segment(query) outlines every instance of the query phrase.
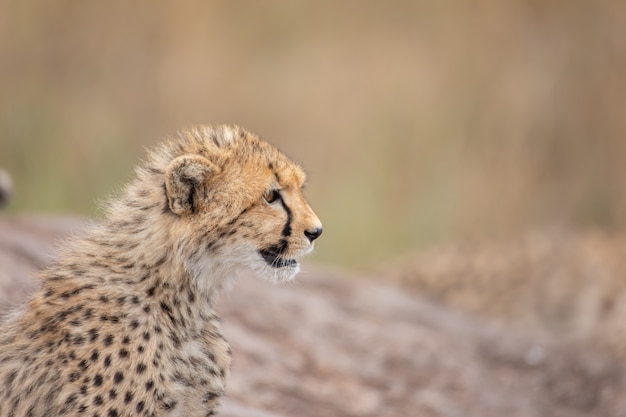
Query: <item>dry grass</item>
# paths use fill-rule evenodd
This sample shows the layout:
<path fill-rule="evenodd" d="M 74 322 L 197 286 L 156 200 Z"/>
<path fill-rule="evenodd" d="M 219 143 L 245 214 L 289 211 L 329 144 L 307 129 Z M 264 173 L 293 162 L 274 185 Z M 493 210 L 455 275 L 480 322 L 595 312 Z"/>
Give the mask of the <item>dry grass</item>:
<path fill-rule="evenodd" d="M 274 142 L 305 165 L 311 175 L 308 195 L 325 223 L 326 234 L 320 242 L 318 260 L 354 265 L 369 264 L 409 248 L 476 235 L 507 235 L 537 228 L 598 228 L 618 230 L 626 226 L 626 3 L 614 1 L 473 1 L 305 2 L 244 0 L 236 2 L 45 2 L 8 0 L 0 4 L 0 164 L 13 173 L 17 194 L 11 210 L 94 212 L 97 198 L 110 194 L 130 173 L 144 146 L 183 126 L 195 123 L 238 122 Z"/>

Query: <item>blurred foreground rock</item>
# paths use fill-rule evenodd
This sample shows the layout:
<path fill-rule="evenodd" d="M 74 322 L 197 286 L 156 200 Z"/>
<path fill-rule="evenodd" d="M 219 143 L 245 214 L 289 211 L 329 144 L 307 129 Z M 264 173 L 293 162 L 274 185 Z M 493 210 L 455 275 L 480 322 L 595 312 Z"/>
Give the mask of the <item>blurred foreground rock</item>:
<path fill-rule="evenodd" d="M 572 233 L 560 232 L 530 233 L 515 239 L 446 245 L 415 254 L 381 269 L 380 276 L 420 295 L 455 309 L 532 330 L 546 332 L 564 339 L 581 341 L 608 350 L 626 360 L 626 235 L 601 232 Z"/>
<path fill-rule="evenodd" d="M 321 269 L 312 269 L 292 285 L 273 286 L 253 277 L 241 276 L 233 290 L 222 297 L 218 309 L 224 320 L 224 328 L 234 350 L 233 374 L 221 415 L 233 417 L 322 416 L 442 416 L 449 417 L 618 416 L 626 414 L 626 383 L 623 366 L 617 361 L 593 351 L 585 345 L 565 344 L 544 334 L 529 334 L 448 310 L 397 288 L 357 279 Z M 45 265 L 58 237 L 74 231 L 79 223 L 70 219 L 0 218 L 0 308 L 22 301 L 35 284 L 33 272 Z"/>

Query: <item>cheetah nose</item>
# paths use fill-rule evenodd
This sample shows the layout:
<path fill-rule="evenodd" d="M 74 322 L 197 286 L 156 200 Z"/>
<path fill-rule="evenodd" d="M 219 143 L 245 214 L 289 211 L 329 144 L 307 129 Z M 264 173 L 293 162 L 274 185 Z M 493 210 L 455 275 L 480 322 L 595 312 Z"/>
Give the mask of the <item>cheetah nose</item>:
<path fill-rule="evenodd" d="M 312 242 L 319 237 L 322 233 L 323 229 L 320 227 L 310 230 L 305 230 L 304 233 L 307 238 Z"/>

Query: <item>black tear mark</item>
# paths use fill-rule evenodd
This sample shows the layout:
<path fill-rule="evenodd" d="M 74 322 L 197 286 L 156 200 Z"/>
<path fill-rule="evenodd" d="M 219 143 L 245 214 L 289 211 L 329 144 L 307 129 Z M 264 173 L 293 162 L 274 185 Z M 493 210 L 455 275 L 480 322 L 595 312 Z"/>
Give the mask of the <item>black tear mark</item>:
<path fill-rule="evenodd" d="M 282 205 L 287 214 L 287 220 L 283 228 L 282 232 L 282 236 L 284 237 L 288 237 L 291 235 L 292 231 L 291 223 L 292 221 L 292 212 L 285 202 L 281 195 L 280 200 Z"/>
<path fill-rule="evenodd" d="M 282 233 L 282 237 L 289 237 L 292 232 L 291 221 L 292 223 L 292 212 L 288 206 L 285 202 L 280 192 L 279 191 L 278 196 L 280 200 L 282 206 L 287 214 L 287 220 L 283 228 Z M 280 184 L 281 182 L 280 176 L 278 174 L 274 169 L 273 165 L 270 161 L 269 165 L 270 169 L 272 169 L 277 183 Z"/>

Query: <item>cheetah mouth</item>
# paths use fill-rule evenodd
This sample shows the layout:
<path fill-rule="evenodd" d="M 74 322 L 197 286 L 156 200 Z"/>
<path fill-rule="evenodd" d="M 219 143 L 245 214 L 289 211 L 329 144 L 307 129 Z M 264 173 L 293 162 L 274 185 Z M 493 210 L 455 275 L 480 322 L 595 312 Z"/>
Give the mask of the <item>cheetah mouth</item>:
<path fill-rule="evenodd" d="M 259 250 L 259 253 L 268 265 L 274 268 L 278 268 L 293 267 L 298 265 L 298 262 L 294 259 L 288 259 L 281 257 L 280 253 L 276 251 L 269 249 Z"/>

